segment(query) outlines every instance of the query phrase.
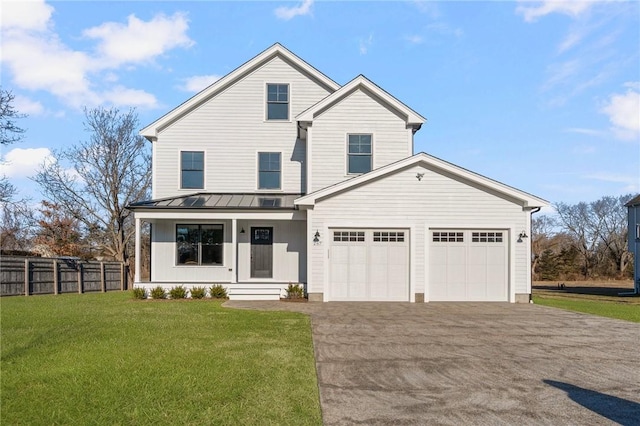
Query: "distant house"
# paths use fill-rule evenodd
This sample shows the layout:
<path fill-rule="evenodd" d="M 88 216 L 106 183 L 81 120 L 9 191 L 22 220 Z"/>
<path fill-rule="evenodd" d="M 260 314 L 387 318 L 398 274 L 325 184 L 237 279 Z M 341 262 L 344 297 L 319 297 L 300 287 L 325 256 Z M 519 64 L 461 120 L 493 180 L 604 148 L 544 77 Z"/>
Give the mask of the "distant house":
<path fill-rule="evenodd" d="M 275 44 L 140 131 L 153 144 L 152 199 L 131 205 L 136 222 L 136 287 L 225 284 L 231 298 L 278 299 L 289 283 L 303 283 L 311 301 L 486 301 L 529 302 L 531 291 L 530 214 L 549 204 L 543 199 L 421 152 L 414 155 L 414 134 L 422 128 L 425 118 L 362 75 L 341 86 L 281 45 Z M 140 231 L 142 222 L 151 223 L 151 281 L 140 281 Z"/>
<path fill-rule="evenodd" d="M 628 209 L 628 237 L 629 251 L 634 254 L 634 289 L 636 293 L 640 293 L 640 194 L 629 201 L 626 205 Z"/>

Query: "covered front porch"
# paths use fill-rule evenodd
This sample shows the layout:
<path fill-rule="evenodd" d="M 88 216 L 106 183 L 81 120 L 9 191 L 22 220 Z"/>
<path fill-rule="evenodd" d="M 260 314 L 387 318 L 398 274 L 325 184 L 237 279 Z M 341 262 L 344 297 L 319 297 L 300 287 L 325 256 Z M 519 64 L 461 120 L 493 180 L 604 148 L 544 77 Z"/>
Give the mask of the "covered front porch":
<path fill-rule="evenodd" d="M 289 283 L 306 284 L 306 214 L 293 206 L 295 195 L 218 194 L 196 194 L 189 196 L 138 203 L 130 207 L 134 212 L 136 233 L 135 274 L 134 287 L 152 288 L 158 286 L 168 289 L 180 285 L 190 288 L 195 287 L 210 287 L 215 284 L 223 285 L 231 299 L 263 300 L 282 298 Z M 142 228 L 144 223 L 150 224 L 150 269 L 149 280 L 142 280 L 141 267 Z"/>

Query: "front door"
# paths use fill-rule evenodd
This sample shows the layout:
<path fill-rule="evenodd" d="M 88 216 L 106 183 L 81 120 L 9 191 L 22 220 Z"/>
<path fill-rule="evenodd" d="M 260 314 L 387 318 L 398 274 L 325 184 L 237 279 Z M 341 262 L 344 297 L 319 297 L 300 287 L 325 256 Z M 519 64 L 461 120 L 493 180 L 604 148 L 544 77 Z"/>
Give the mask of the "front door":
<path fill-rule="evenodd" d="M 273 227 L 251 227 L 251 278 L 273 278 Z"/>

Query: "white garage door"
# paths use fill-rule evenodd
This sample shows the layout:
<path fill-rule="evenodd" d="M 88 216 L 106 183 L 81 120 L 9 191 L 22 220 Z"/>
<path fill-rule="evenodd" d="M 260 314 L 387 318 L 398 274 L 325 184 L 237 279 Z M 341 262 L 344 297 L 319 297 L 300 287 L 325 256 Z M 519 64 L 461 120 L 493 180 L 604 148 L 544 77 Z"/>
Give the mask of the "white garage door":
<path fill-rule="evenodd" d="M 328 298 L 335 301 L 409 301 L 409 232 L 404 230 L 352 229 L 348 230 L 340 229 L 332 229 L 330 233 L 331 237 L 331 245 L 329 253 L 329 270 L 330 290 Z"/>
<path fill-rule="evenodd" d="M 507 231 L 501 230 L 431 230 L 430 235 L 429 262 L 429 301 L 508 301 L 508 244 Z"/>

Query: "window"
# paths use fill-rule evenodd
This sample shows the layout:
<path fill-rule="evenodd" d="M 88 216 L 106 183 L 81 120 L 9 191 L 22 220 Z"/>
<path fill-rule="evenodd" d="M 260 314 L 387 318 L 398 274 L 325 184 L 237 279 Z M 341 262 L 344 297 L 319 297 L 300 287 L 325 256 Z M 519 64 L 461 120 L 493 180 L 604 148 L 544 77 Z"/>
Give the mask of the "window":
<path fill-rule="evenodd" d="M 289 88 L 288 84 L 267 84 L 267 120 L 289 120 Z"/>
<path fill-rule="evenodd" d="M 348 174 L 357 174 L 369 172 L 372 168 L 372 145 L 371 141 L 372 137 L 370 134 L 350 134 L 348 137 Z"/>
<path fill-rule="evenodd" d="M 181 151 L 181 189 L 204 189 L 204 152 L 200 151 Z"/>
<path fill-rule="evenodd" d="M 223 265 L 223 225 L 218 224 L 196 225 L 191 224 L 185 225 L 178 224 L 176 228 L 177 256 L 177 265 Z"/>
<path fill-rule="evenodd" d="M 362 231 L 334 231 L 334 242 L 346 242 L 350 241 L 355 242 L 365 242 L 365 233 Z"/>
<path fill-rule="evenodd" d="M 281 185 L 281 154 L 273 152 L 262 152 L 258 154 L 258 165 L 259 169 L 258 178 L 258 189 L 280 189 Z"/>
<path fill-rule="evenodd" d="M 637 240 L 640 239 L 640 224 L 636 224 L 636 238 Z"/>
<path fill-rule="evenodd" d="M 433 232 L 433 242 L 464 242 L 464 236 L 463 232 Z"/>
<path fill-rule="evenodd" d="M 503 232 L 472 232 L 472 242 L 494 242 L 499 243 L 503 242 Z"/>
<path fill-rule="evenodd" d="M 373 234 L 373 242 L 404 242 L 404 232 L 399 232 L 375 231 Z"/>

